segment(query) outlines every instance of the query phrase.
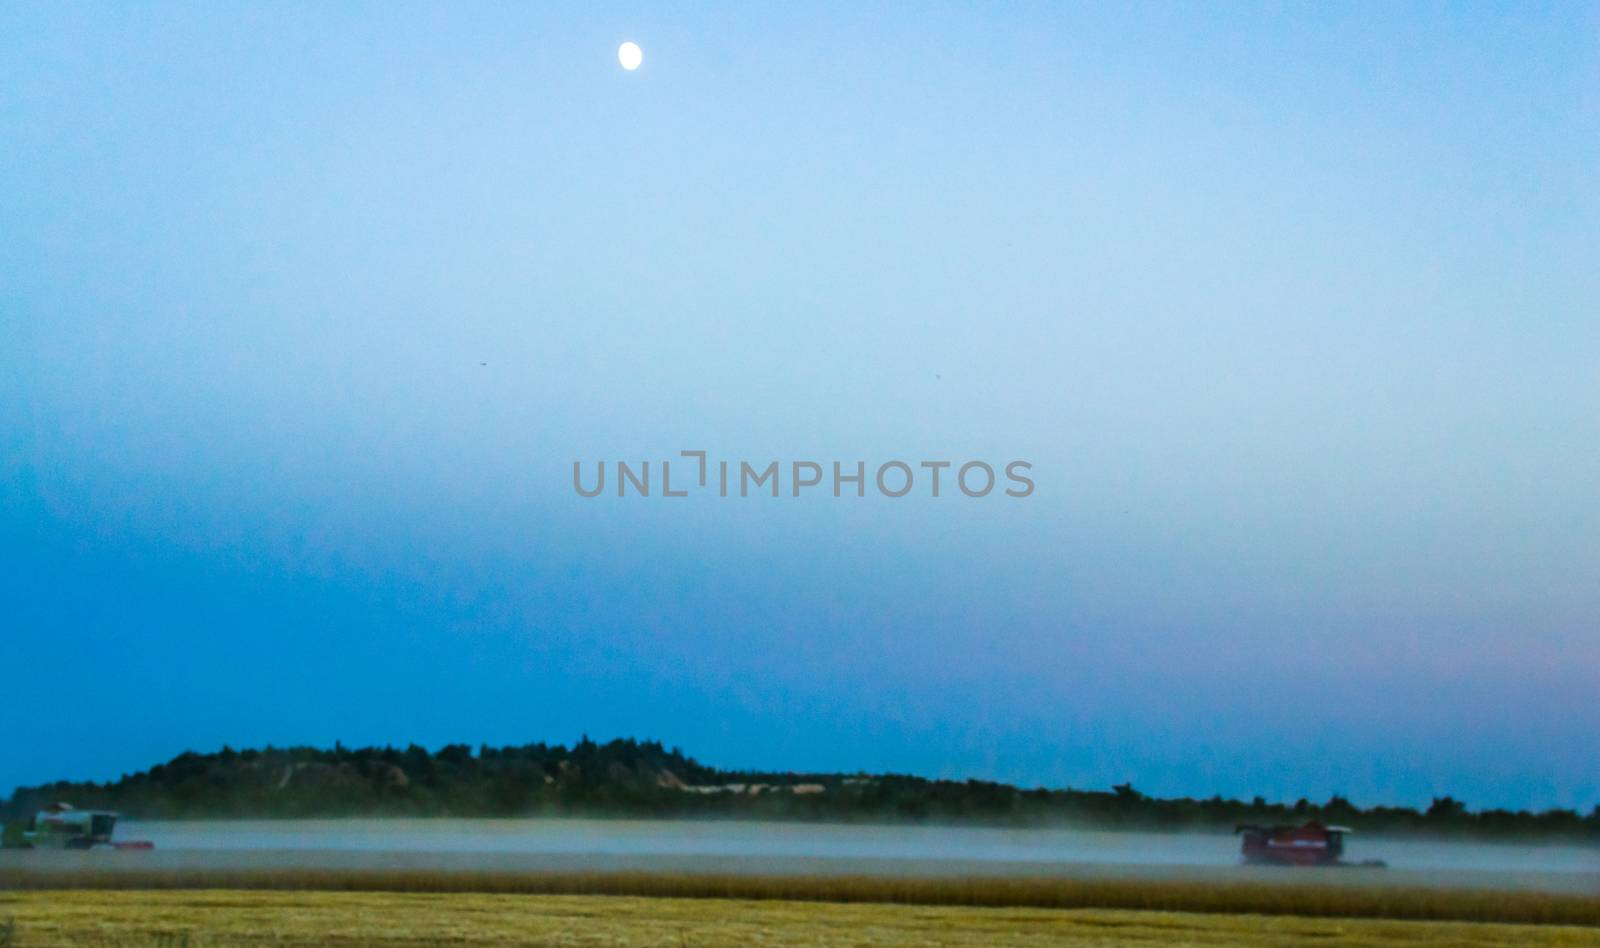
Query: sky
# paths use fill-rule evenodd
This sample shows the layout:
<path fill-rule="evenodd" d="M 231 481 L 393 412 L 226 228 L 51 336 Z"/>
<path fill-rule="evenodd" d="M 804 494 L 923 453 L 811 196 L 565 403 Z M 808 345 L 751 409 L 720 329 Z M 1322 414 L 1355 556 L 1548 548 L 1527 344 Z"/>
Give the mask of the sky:
<path fill-rule="evenodd" d="M 720 767 L 895 772 L 1093 789 L 1128 781 L 1147 793 L 1416 804 L 1449 793 L 1475 806 L 1592 808 L 1600 789 L 1600 266 L 1600 7 L 1593 4 L 710 5 L 56 4 L 0 5 L 0 658 L 7 670 L 0 791 L 52 779 L 111 779 L 191 749 L 298 744 L 514 743 L 649 736 Z M 657 461 L 697 448 L 718 459 L 1029 461 L 1031 496 L 578 497 L 572 462 Z M 644 49 L 639 71 L 617 65 L 624 39 Z"/>

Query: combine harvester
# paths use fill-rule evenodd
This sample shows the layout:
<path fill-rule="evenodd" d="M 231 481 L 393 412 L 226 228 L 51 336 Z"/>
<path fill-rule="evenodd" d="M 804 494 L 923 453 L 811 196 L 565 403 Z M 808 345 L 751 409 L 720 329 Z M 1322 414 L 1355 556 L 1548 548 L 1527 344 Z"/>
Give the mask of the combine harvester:
<path fill-rule="evenodd" d="M 1354 831 L 1347 827 L 1326 825 L 1313 820 L 1299 826 L 1247 824 L 1237 825 L 1234 833 L 1242 835 L 1241 854 L 1246 864 L 1284 866 L 1328 866 L 1380 868 L 1387 867 L 1382 860 L 1374 860 L 1352 863 L 1343 860 L 1344 836 Z"/>
<path fill-rule="evenodd" d="M 39 811 L 25 828 L 7 826 L 4 838 L 4 848 L 82 850 L 105 848 L 124 850 L 149 850 L 154 848 L 150 841 L 113 841 L 112 837 L 119 814 L 108 811 L 78 810 L 67 803 L 58 803 Z"/>

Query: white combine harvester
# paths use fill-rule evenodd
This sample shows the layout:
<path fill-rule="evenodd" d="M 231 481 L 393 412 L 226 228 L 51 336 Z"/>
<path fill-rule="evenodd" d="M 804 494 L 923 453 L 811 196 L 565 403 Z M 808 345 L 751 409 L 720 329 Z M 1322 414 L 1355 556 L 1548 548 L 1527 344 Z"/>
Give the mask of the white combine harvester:
<path fill-rule="evenodd" d="M 147 841 L 131 841 L 113 842 L 112 837 L 119 814 L 109 811 L 79 810 L 67 803 L 57 803 L 39 811 L 25 828 L 7 827 L 4 841 L 6 848 L 82 850 L 105 848 L 136 850 L 152 850 L 153 844 Z"/>

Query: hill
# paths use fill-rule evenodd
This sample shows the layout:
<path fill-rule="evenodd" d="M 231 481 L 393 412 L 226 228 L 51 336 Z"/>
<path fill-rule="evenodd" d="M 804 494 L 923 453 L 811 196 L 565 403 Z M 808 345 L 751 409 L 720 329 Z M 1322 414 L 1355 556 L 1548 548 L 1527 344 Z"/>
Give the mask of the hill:
<path fill-rule="evenodd" d="M 1600 806 L 1586 816 L 1560 809 L 1536 813 L 1490 809 L 1475 812 L 1450 797 L 1436 798 L 1425 811 L 1403 807 L 1359 808 L 1338 796 L 1322 803 L 1155 798 L 1122 784 L 1109 790 L 1025 789 L 995 782 L 933 780 L 909 775 L 821 774 L 735 771 L 712 768 L 658 742 L 621 739 L 599 744 L 586 738 L 570 747 L 540 743 L 496 748 L 449 745 L 433 752 L 419 746 L 320 749 L 305 747 L 181 754 L 170 761 L 109 783 L 61 782 L 17 789 L 0 809 L 0 818 L 24 821 L 42 805 L 65 800 L 80 808 L 109 808 L 140 819 L 408 816 L 494 817 L 555 816 L 772 819 L 841 822 L 930 822 L 1014 826 L 1077 825 L 1129 829 L 1229 829 L 1238 822 L 1297 822 L 1314 819 L 1390 834 L 1579 840 L 1600 844 Z"/>

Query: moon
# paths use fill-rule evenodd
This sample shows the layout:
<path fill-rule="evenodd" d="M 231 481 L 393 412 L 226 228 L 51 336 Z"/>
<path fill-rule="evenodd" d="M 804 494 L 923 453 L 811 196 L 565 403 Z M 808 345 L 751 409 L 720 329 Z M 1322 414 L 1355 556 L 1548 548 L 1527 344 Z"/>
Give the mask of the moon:
<path fill-rule="evenodd" d="M 617 52 L 618 60 L 623 69 L 630 71 L 638 69 L 642 62 L 643 55 L 640 47 L 632 41 L 626 41 L 620 45 Z"/>

